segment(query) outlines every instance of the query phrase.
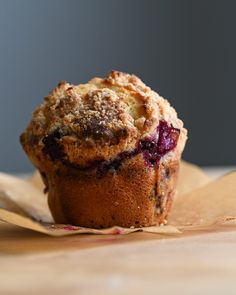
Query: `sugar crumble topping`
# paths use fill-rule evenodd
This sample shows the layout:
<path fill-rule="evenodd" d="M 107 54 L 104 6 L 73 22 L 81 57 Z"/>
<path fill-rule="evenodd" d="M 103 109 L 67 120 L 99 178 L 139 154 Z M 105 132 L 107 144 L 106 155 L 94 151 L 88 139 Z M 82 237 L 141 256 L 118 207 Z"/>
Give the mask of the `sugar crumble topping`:
<path fill-rule="evenodd" d="M 36 109 L 26 130 L 20 138 L 24 148 L 36 165 L 45 156 L 45 144 L 52 134 L 56 136 L 49 144 L 61 146 L 57 151 L 61 151 L 68 161 L 73 163 L 82 164 L 94 159 L 111 159 L 121 152 L 134 149 L 138 141 L 147 136 L 153 134 L 161 120 L 165 120 L 172 126 L 180 130 L 184 129 L 182 121 L 178 119 L 175 111 L 168 102 L 147 86 L 136 76 L 116 71 L 112 71 L 106 78 L 95 78 L 85 84 L 73 85 L 63 81 L 45 98 L 43 103 Z"/>

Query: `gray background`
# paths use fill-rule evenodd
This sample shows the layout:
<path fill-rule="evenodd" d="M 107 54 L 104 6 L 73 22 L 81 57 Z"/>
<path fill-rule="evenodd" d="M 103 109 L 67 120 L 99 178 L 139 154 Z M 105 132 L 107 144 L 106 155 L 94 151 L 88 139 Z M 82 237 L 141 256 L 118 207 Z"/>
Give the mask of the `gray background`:
<path fill-rule="evenodd" d="M 149 85 L 169 100 L 175 106 L 189 131 L 189 140 L 184 155 L 185 159 L 203 165 L 234 165 L 236 144 L 235 131 L 235 83 L 236 47 L 235 33 L 236 23 L 236 1 L 184 1 L 166 0 L 160 1 L 104 0 L 64 1 L 0 0 L 0 131 L 1 137 L 0 170 L 11 172 L 30 171 L 32 167 L 19 145 L 18 138 L 29 120 L 33 109 L 61 79 L 76 83 L 84 82 L 94 76 L 103 76 L 112 68 L 137 74 Z"/>

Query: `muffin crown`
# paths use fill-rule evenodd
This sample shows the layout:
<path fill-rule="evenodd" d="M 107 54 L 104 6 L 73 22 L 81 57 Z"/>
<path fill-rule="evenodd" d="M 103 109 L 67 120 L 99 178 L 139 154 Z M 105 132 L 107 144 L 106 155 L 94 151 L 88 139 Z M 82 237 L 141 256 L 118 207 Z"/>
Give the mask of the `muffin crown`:
<path fill-rule="evenodd" d="M 25 150 L 35 165 L 39 167 L 45 157 L 54 162 L 63 159 L 70 163 L 84 165 L 89 161 L 103 159 L 112 159 L 118 154 L 124 151 L 128 151 L 136 148 L 138 141 L 154 133 L 160 121 L 165 121 L 171 126 L 177 129 L 181 130 L 183 126 L 182 121 L 178 119 L 175 111 L 166 100 L 161 97 L 147 86 L 136 76 L 116 71 L 112 71 L 105 79 L 95 78 L 85 84 L 73 85 L 63 81 L 47 96 L 42 104 L 35 110 L 31 121 L 26 130 L 21 136 L 21 142 Z"/>

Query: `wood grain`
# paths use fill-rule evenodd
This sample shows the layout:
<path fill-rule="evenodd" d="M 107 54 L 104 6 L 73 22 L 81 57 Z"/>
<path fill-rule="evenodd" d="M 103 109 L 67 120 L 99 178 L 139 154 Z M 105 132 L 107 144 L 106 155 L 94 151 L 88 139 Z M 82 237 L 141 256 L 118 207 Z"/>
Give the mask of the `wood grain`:
<path fill-rule="evenodd" d="M 160 235 L 145 233 L 136 233 L 124 236 L 120 235 L 113 236 L 83 235 L 55 238 L 13 226 L 1 224 L 0 237 L 0 294 L 118 294 L 234 294 L 236 285 L 235 281 L 236 275 L 236 226 L 221 226 L 214 232 L 207 231 L 203 233 L 198 231 L 189 232 L 184 238 L 180 236 L 164 238 Z"/>

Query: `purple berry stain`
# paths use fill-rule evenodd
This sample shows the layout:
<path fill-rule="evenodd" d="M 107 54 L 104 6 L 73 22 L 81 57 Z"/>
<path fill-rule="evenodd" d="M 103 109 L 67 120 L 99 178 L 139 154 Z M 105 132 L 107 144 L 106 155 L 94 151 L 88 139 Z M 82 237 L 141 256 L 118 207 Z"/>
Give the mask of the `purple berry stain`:
<path fill-rule="evenodd" d="M 66 225 L 68 226 L 64 226 L 62 229 L 69 231 L 74 231 L 79 229 L 79 227 L 70 225 Z"/>
<path fill-rule="evenodd" d="M 146 137 L 142 139 L 137 143 L 137 147 L 131 151 L 126 151 L 119 154 L 117 156 L 115 159 L 108 161 L 101 159 L 94 160 L 87 163 L 87 165 L 83 166 L 69 162 L 64 152 L 62 147 L 59 142 L 63 135 L 58 129 L 51 134 L 46 136 L 43 140 L 45 146 L 45 150 L 49 155 L 53 161 L 60 160 L 65 166 L 76 169 L 82 171 L 89 171 L 97 168 L 97 175 L 101 177 L 109 171 L 117 171 L 122 164 L 124 160 L 130 159 L 138 154 L 142 153 L 144 159 L 149 168 L 159 164 L 160 159 L 166 154 L 171 151 L 176 147 L 178 141 L 180 130 L 169 125 L 166 121 L 162 120 L 157 127 L 155 133 L 150 136 Z"/>
<path fill-rule="evenodd" d="M 63 136 L 59 129 L 57 129 L 50 134 L 44 137 L 42 141 L 44 144 L 44 150 L 50 157 L 53 161 L 57 160 L 58 159 L 62 159 L 65 155 L 62 147 L 59 142 L 59 141 Z"/>
<path fill-rule="evenodd" d="M 178 141 L 180 130 L 172 127 L 168 125 L 166 121 L 161 121 L 156 130 L 156 133 L 151 136 L 152 137 L 147 137 L 141 140 L 139 144 L 139 147 L 147 164 L 151 166 L 158 164 L 160 160 L 164 155 L 172 150 L 176 147 Z"/>

